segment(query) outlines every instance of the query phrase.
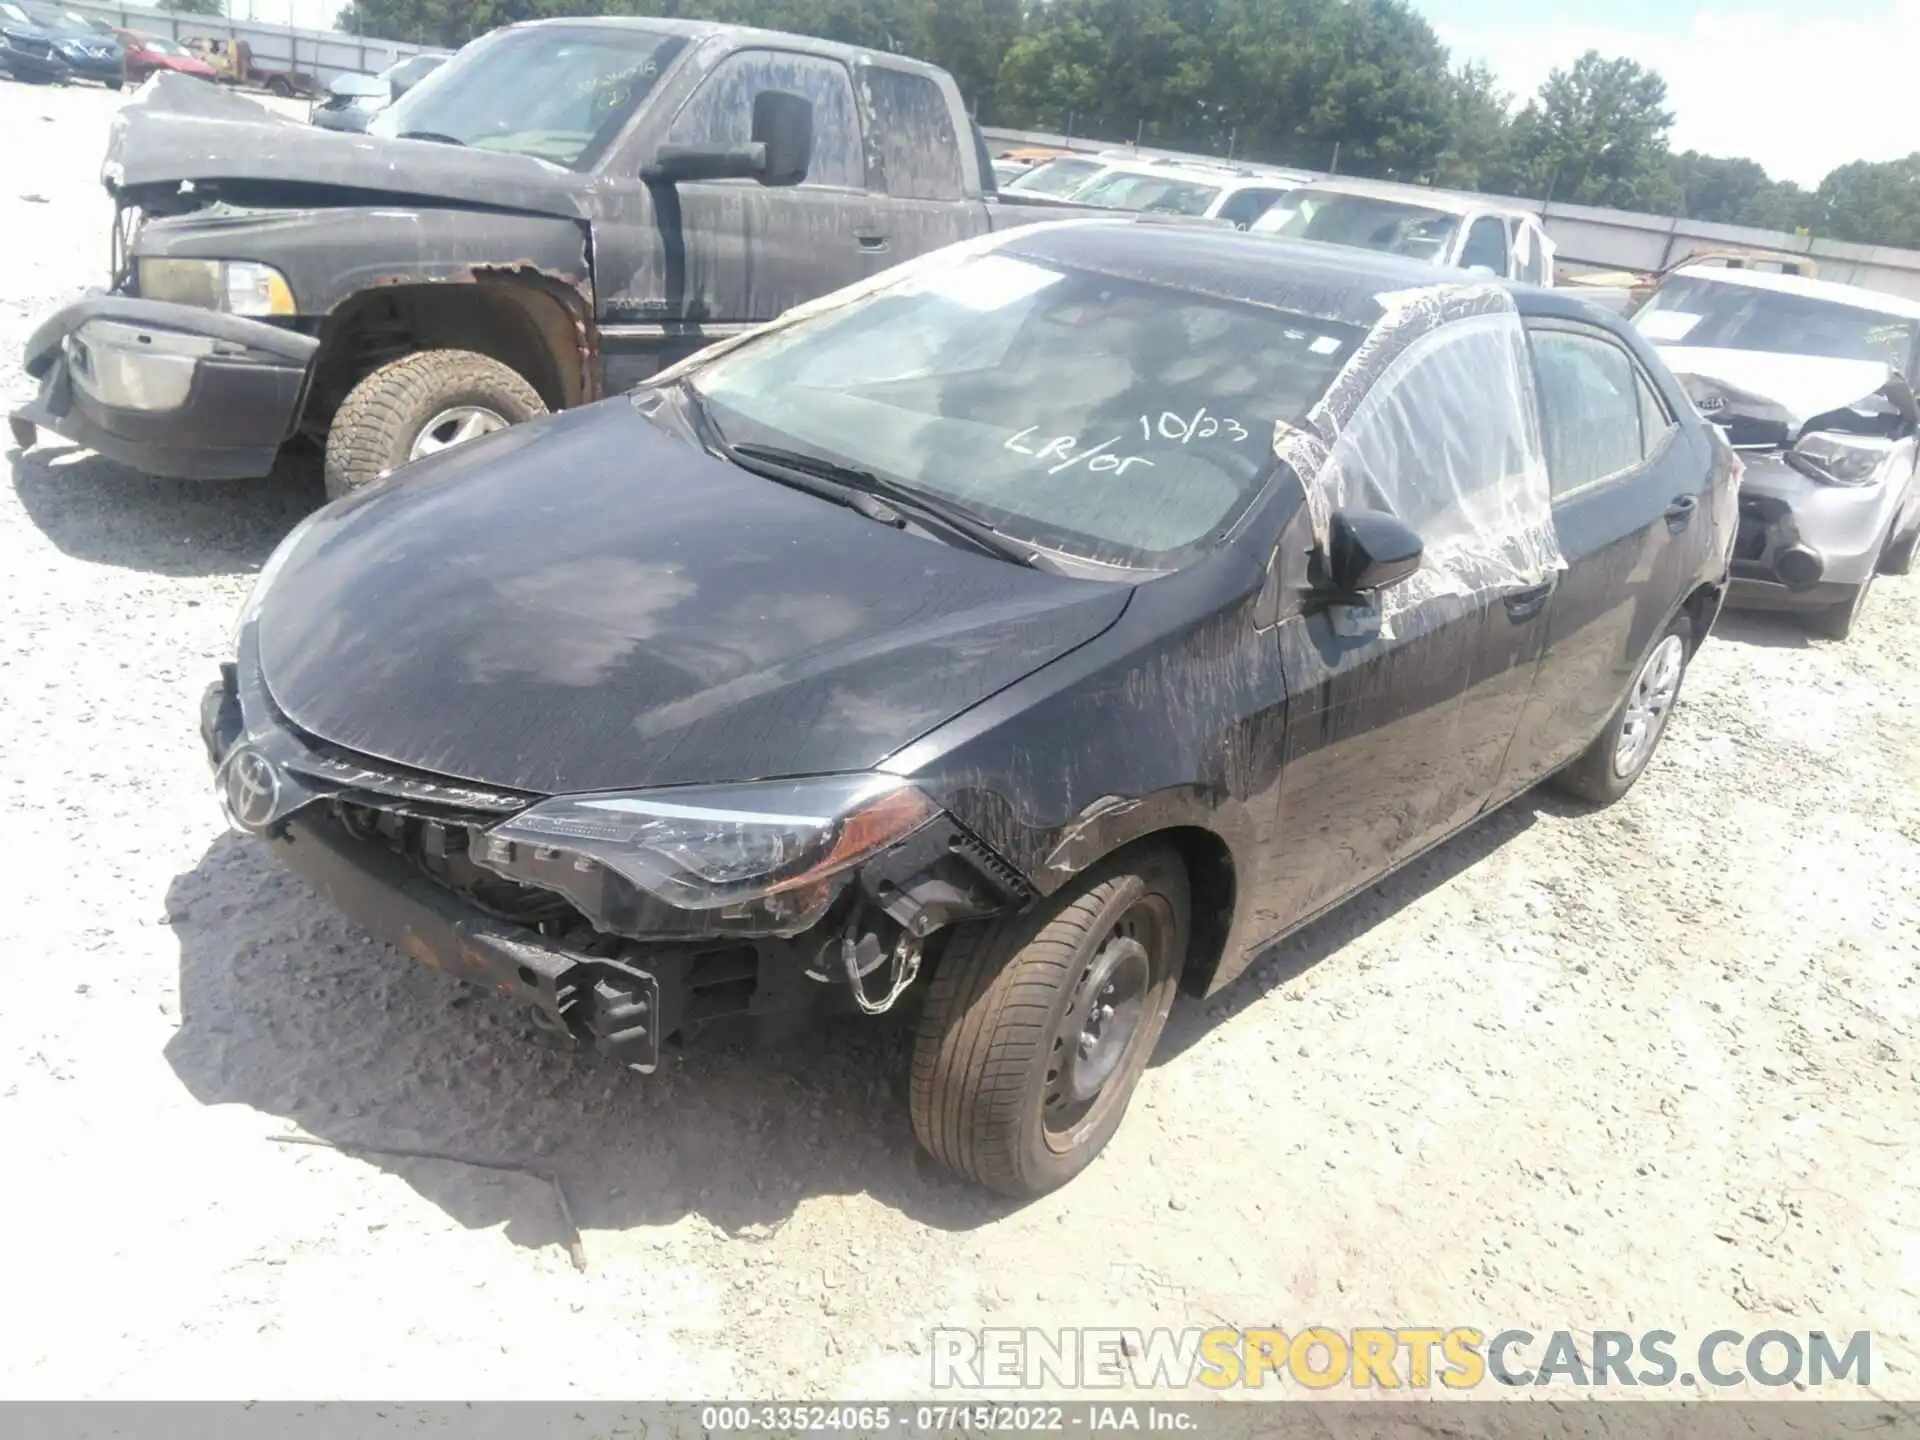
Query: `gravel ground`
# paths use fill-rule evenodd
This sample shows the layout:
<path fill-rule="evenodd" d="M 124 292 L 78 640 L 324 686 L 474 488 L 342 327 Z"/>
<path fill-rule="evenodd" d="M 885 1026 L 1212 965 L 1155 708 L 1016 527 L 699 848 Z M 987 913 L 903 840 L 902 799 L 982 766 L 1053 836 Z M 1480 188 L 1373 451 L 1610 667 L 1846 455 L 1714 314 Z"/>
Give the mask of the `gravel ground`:
<path fill-rule="evenodd" d="M 315 495 L 292 485 L 193 486 L 146 479 L 52 442 L 4 457 L 11 482 L 0 495 L 0 789 L 7 818 L 6 1000 L 0 1008 L 0 1209 L 11 1303 L 0 1311 L 0 1393 L 13 1397 L 906 1395 L 926 1393 L 934 1325 L 1452 1325 L 1874 1332 L 1874 1392 L 1920 1399 L 1920 1190 L 1916 959 L 1920 954 L 1920 584 L 1883 583 L 1851 643 L 1814 642 L 1788 624 L 1734 615 L 1701 653 L 1660 757 L 1627 801 L 1598 816 L 1530 796 L 1287 944 L 1213 1006 L 1184 1002 L 1110 1152 L 1065 1192 L 1020 1208 L 982 1197 L 919 1162 L 903 1114 L 899 1034 L 842 1026 L 771 1054 L 696 1054 L 650 1080 L 542 1047 L 516 1018 L 369 941 L 220 824 L 193 723 L 251 574 Z M 25 396 L 19 346 L 52 305 L 105 278 L 109 208 L 95 180 L 115 95 L 0 84 L 1 401 Z M 511 1172 L 274 1144 L 292 1134 L 528 1161 L 563 1177 L 590 1263 L 577 1274 L 547 1185 Z"/>

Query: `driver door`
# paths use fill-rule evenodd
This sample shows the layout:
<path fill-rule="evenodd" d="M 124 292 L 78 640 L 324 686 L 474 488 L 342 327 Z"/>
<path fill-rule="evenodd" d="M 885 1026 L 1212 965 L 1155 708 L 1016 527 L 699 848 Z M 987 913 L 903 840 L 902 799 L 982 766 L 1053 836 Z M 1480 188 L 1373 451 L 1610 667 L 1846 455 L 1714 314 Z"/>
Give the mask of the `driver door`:
<path fill-rule="evenodd" d="M 789 50 L 756 48 L 726 54 L 700 82 L 663 129 L 667 143 L 740 147 L 750 142 L 754 96 L 770 89 L 800 94 L 813 106 L 813 155 L 806 179 L 798 186 L 765 186 L 747 178 L 649 185 L 635 174 L 606 181 L 601 215 L 594 223 L 594 262 L 605 388 L 609 393 L 639 382 L 664 365 L 721 338 L 776 318 L 788 308 L 864 278 L 872 248 L 883 243 L 866 183 L 865 143 L 847 66 L 836 59 Z"/>

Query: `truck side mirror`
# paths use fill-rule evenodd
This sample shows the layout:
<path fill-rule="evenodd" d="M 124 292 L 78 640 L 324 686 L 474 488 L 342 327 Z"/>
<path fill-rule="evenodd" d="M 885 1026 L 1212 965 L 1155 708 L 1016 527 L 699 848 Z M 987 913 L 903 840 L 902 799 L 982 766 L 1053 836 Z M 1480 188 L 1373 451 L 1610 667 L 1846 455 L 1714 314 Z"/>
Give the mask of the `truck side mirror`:
<path fill-rule="evenodd" d="M 792 186 L 803 182 L 810 167 L 812 151 L 813 106 L 805 97 L 782 91 L 761 91 L 754 98 L 750 144 L 740 147 L 663 144 L 641 173 L 644 181 L 667 184 L 714 179 L 747 178 L 768 186 Z"/>

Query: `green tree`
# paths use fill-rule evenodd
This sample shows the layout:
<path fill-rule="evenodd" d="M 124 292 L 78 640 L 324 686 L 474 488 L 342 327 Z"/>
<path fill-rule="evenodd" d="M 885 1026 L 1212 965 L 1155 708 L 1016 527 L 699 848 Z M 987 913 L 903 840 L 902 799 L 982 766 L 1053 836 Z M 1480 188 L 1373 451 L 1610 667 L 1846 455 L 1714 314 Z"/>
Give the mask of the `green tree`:
<path fill-rule="evenodd" d="M 163 8 L 179 13 L 225 18 L 226 12 L 224 0 L 167 0 Z"/>
<path fill-rule="evenodd" d="M 1857 243 L 1920 249 L 1920 151 L 1900 160 L 1884 162 L 1855 161 L 1829 173 L 1815 192 L 1809 211 L 1809 221 L 1815 232 L 1827 237 Z"/>
<path fill-rule="evenodd" d="M 1498 87 L 1489 68 L 1478 62 L 1472 62 L 1448 76 L 1446 141 L 1432 168 L 1431 183 L 1448 188 L 1476 190 L 1494 184 L 1508 167 L 1512 125 L 1511 117 L 1512 97 Z"/>
<path fill-rule="evenodd" d="M 1675 117 L 1665 107 L 1668 87 L 1658 74 L 1623 56 L 1609 59 L 1590 49 L 1569 68 L 1553 70 L 1537 95 L 1515 119 L 1509 160 L 1500 177 L 1511 192 L 1579 204 L 1663 211 L 1675 196 L 1675 182 L 1669 170 L 1667 136 Z"/>

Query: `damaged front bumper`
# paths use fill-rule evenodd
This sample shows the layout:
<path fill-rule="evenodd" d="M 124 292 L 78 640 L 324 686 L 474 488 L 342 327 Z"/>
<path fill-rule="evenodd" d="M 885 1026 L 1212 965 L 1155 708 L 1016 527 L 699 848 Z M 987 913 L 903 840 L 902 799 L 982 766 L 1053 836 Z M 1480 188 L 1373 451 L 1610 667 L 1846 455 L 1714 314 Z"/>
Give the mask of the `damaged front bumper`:
<path fill-rule="evenodd" d="M 70 304 L 38 327 L 27 344 L 23 368 L 41 384 L 37 397 L 11 415 L 16 440 L 24 447 L 34 442 L 33 427 L 43 428 L 137 470 L 167 478 L 219 480 L 265 476 L 296 422 L 317 340 L 270 324 L 179 304 L 100 294 Z"/>
<path fill-rule="evenodd" d="M 431 968 L 487 987 L 526 1010 L 541 1027 L 572 1037 L 644 1073 L 658 1065 L 661 1043 L 691 1027 L 732 1017 L 751 1020 L 763 1035 L 783 1033 L 823 1014 L 886 1009 L 867 1000 L 861 984 L 904 939 L 917 973 L 921 941 L 944 923 L 1026 902 L 1031 892 L 951 822 L 924 827 L 863 869 L 840 907 L 811 929 L 788 937 L 689 936 L 686 940 L 642 942 L 606 932 L 554 890 L 507 884 L 473 866 L 469 858 L 490 829 L 541 799 L 391 769 L 296 734 L 278 714 L 259 674 L 249 636 L 202 700 L 200 728 L 223 808 L 236 828 L 269 844 L 278 858 L 363 928 Z"/>
<path fill-rule="evenodd" d="M 1749 608 L 1815 609 L 1847 601 L 1873 574 L 1904 496 L 1904 485 L 1885 481 L 1855 487 L 1823 483 L 1794 468 L 1779 454 L 1749 452 L 1745 456 L 1729 603 Z"/>

